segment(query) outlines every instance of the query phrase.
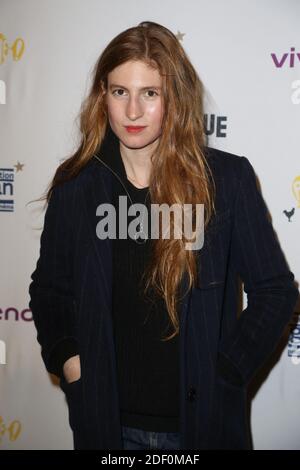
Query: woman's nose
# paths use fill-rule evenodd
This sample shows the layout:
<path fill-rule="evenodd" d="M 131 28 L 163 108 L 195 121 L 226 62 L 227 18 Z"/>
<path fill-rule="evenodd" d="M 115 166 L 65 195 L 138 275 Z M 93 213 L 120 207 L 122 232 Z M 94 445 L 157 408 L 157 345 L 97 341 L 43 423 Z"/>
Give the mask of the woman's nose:
<path fill-rule="evenodd" d="M 143 114 L 143 109 L 142 105 L 139 100 L 139 97 L 131 97 L 128 102 L 126 112 L 128 117 L 133 120 L 139 117 Z"/>

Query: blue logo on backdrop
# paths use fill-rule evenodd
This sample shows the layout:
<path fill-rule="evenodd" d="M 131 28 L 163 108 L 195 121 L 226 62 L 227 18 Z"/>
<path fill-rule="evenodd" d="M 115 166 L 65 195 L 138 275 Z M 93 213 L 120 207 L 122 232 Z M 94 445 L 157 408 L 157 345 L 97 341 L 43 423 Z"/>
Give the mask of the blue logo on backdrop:
<path fill-rule="evenodd" d="M 14 202 L 13 198 L 14 192 L 14 168 L 0 168 L 0 211 L 5 212 L 13 212 L 14 208 Z"/>
<path fill-rule="evenodd" d="M 288 345 L 288 357 L 291 357 L 293 363 L 297 363 L 297 365 L 300 361 L 300 318 L 299 313 L 296 312 L 293 317 L 291 322 L 291 326 Z"/>

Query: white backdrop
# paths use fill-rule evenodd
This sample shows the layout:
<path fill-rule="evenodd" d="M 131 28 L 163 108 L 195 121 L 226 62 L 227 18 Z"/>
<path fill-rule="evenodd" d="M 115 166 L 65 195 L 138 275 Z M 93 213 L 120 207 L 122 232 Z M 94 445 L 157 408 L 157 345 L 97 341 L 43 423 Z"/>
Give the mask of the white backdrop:
<path fill-rule="evenodd" d="M 115 35 L 143 20 L 151 20 L 164 25 L 177 34 L 182 33 L 181 42 L 205 85 L 207 124 L 210 145 L 248 158 L 254 166 L 278 236 L 290 267 L 298 280 L 300 273 L 299 243 L 300 213 L 299 123 L 300 111 L 300 2 L 296 0 L 192 0 L 183 2 L 178 0 L 127 1 L 75 0 L 0 0 L 0 237 L 1 280 L 0 287 L 0 435 L 0 449 L 72 449 L 72 438 L 64 396 L 44 367 L 36 337 L 36 331 L 28 308 L 30 275 L 35 268 L 39 250 L 39 241 L 44 214 L 41 203 L 26 205 L 30 200 L 40 197 L 52 177 L 59 162 L 75 150 L 78 136 L 75 120 L 82 100 L 88 89 L 92 67 L 102 50 Z M 295 313 L 295 322 L 288 327 L 286 337 L 289 341 L 270 373 L 265 377 L 252 402 L 251 417 L 254 449 L 300 449 L 300 322 Z"/>

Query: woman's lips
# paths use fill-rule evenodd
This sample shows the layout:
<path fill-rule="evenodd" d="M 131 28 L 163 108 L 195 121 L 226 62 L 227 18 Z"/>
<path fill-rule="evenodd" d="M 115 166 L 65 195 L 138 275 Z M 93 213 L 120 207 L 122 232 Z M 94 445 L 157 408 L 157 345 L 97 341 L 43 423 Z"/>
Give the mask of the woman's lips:
<path fill-rule="evenodd" d="M 132 133 L 138 133 L 142 131 L 147 126 L 127 126 L 125 127 L 127 131 L 127 132 Z"/>

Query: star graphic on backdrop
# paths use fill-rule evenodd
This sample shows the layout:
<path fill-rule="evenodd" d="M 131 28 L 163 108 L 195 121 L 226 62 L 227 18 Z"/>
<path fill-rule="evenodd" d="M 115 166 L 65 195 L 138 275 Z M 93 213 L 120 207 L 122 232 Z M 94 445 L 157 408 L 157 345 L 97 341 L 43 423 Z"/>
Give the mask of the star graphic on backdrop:
<path fill-rule="evenodd" d="M 17 172 L 20 171 L 24 170 L 23 169 L 24 164 L 22 164 L 18 161 L 16 165 L 13 166 L 15 167 Z"/>
<path fill-rule="evenodd" d="M 181 33 L 181 32 L 177 30 L 177 32 L 176 36 L 178 40 L 178 41 L 182 41 L 183 40 L 183 36 L 187 33 Z"/>

